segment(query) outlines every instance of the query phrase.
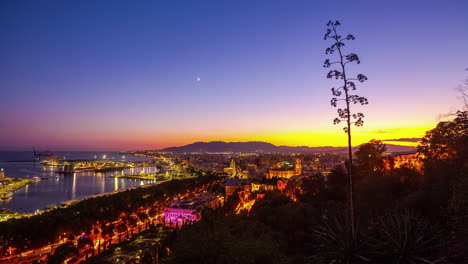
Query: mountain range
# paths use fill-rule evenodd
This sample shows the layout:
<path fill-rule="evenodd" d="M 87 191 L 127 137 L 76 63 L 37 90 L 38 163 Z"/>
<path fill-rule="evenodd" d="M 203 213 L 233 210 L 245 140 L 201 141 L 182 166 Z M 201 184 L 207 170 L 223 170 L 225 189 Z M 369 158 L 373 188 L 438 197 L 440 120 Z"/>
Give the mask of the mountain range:
<path fill-rule="evenodd" d="M 171 147 L 159 150 L 165 152 L 174 152 L 178 153 L 183 152 L 217 153 L 224 152 L 251 153 L 306 153 L 347 153 L 348 147 L 334 147 L 330 146 L 318 147 L 298 146 L 294 147 L 290 146 L 277 146 L 270 143 L 258 141 L 242 142 L 234 142 L 212 141 L 210 142 L 198 142 L 178 147 Z M 403 152 L 408 152 L 415 151 L 416 147 L 402 146 L 400 145 L 386 144 L 387 150 L 388 153 Z M 353 147 L 353 152 L 357 150 L 359 146 Z"/>

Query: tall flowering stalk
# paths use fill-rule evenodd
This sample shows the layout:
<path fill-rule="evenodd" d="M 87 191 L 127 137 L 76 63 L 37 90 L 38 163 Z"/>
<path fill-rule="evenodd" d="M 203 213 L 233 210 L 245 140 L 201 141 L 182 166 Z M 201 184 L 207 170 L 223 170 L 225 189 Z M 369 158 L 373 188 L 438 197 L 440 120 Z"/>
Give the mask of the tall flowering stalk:
<path fill-rule="evenodd" d="M 324 37 L 325 40 L 331 39 L 333 44 L 326 49 L 326 55 L 332 55 L 337 54 L 338 58 L 335 60 L 326 59 L 323 66 L 326 68 L 335 67 L 335 69 L 330 70 L 327 75 L 327 78 L 334 79 L 342 81 L 342 85 L 331 89 L 333 96 L 331 103 L 332 107 L 337 107 L 339 102 L 344 102 L 344 108 L 337 108 L 338 117 L 334 118 L 334 124 L 338 124 L 342 122 L 346 122 L 346 126 L 342 128 L 346 134 L 347 132 L 348 140 L 349 168 L 348 167 L 349 187 L 349 203 L 351 222 L 353 230 L 355 220 L 353 196 L 353 177 L 352 170 L 353 166 L 351 132 L 351 125 L 362 126 L 364 122 L 364 114 L 359 112 L 357 113 L 352 113 L 349 107 L 353 104 L 359 104 L 363 105 L 368 104 L 367 98 L 355 94 L 351 94 L 356 88 L 356 81 L 361 83 L 367 80 L 366 76 L 362 74 L 351 77 L 347 75 L 347 68 L 350 63 L 355 63 L 360 64 L 360 59 L 357 54 L 353 53 L 344 54 L 343 48 L 346 43 L 355 39 L 354 35 L 348 34 L 344 39 L 337 31 L 337 27 L 341 25 L 339 21 L 329 21 L 327 24 L 327 31 Z"/>

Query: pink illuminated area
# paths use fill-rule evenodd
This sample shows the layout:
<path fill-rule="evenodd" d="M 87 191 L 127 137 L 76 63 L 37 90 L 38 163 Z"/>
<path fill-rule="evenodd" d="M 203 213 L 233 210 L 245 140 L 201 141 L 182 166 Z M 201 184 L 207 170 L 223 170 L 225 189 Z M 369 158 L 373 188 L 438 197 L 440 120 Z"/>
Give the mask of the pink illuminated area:
<path fill-rule="evenodd" d="M 170 208 L 170 207 L 165 209 L 164 213 L 164 217 L 165 225 L 167 226 L 176 227 L 180 227 L 185 224 L 194 222 L 199 220 L 199 215 L 196 210 L 192 209 L 174 208 Z"/>
<path fill-rule="evenodd" d="M 170 206 L 166 207 L 164 211 L 164 224 L 167 226 L 176 227 L 180 227 L 183 225 L 192 223 L 200 220 L 201 216 L 201 209 L 206 208 L 216 209 L 221 205 L 221 201 L 218 195 L 213 193 L 209 194 L 208 193 L 204 193 L 199 195 L 192 198 L 188 198 L 180 200 L 173 201 Z"/>

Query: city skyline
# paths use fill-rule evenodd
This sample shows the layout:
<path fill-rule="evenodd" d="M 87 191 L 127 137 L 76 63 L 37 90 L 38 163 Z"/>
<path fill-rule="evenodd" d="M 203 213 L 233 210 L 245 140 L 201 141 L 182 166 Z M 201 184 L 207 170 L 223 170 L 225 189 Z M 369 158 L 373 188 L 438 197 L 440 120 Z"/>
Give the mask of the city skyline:
<path fill-rule="evenodd" d="M 369 98 L 369 105 L 357 108 L 366 115 L 364 126 L 353 130 L 353 145 L 357 146 L 372 139 L 389 140 L 405 138 L 414 146 L 413 138 L 420 138 L 437 124 L 440 116 L 460 108 L 455 89 L 466 77 L 468 36 L 467 3 L 462 1 L 434 2 L 423 1 L 374 3 L 370 1 L 339 2 L 339 10 L 325 2 L 300 1 L 292 3 L 270 1 L 268 5 L 243 1 L 237 3 L 213 1 L 192 4 L 177 2 L 166 3 L 143 1 L 136 5 L 87 1 L 68 3 L 56 1 L 20 3 L 6 0 L 0 4 L 1 33 L 4 39 L 0 43 L 0 77 L 2 84 L 0 150 L 29 150 L 34 146 L 59 150 L 125 150 L 158 149 L 201 141 L 265 141 L 277 145 L 304 146 L 346 146 L 346 138 L 340 126 L 334 126 L 335 109 L 330 106 L 331 89 L 336 83 L 325 78 L 327 70 L 322 67 L 328 42 L 323 40 L 327 20 L 339 19 L 342 23 L 342 34 L 353 33 L 357 38 L 346 50 L 360 54 L 362 63 L 353 67 L 353 71 L 366 74 L 370 80 L 359 88 L 359 94 Z"/>

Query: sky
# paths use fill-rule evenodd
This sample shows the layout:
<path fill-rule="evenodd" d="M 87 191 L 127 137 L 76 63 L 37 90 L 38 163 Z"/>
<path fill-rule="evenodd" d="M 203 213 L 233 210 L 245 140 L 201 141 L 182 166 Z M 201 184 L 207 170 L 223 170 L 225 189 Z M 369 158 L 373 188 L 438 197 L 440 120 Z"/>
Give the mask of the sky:
<path fill-rule="evenodd" d="M 327 69 L 322 67 L 328 42 L 323 39 L 328 20 L 338 20 L 343 24 L 339 29 L 342 35 L 352 33 L 357 38 L 346 47 L 344 51 L 358 53 L 362 64 L 350 66 L 350 73 L 362 73 L 368 76 L 368 82 L 358 86 L 357 94 L 368 98 L 369 106 L 352 106 L 351 111 L 365 113 L 365 126 L 353 129 L 353 146 L 374 139 L 418 138 L 436 125 L 442 115 L 460 107 L 455 89 L 468 75 L 464 69 L 468 67 L 468 1 L 273 1 L 219 1 L 90 1 L 49 1 L 5 0 L 0 3 L 0 150 L 28 150 L 33 147 L 55 150 L 122 150 L 157 149 L 200 141 L 265 141 L 279 145 L 302 146 L 345 146 L 347 142 L 341 125 L 332 125 L 337 111 L 330 104 L 331 94 L 330 89 L 340 83 L 326 78 Z"/>

